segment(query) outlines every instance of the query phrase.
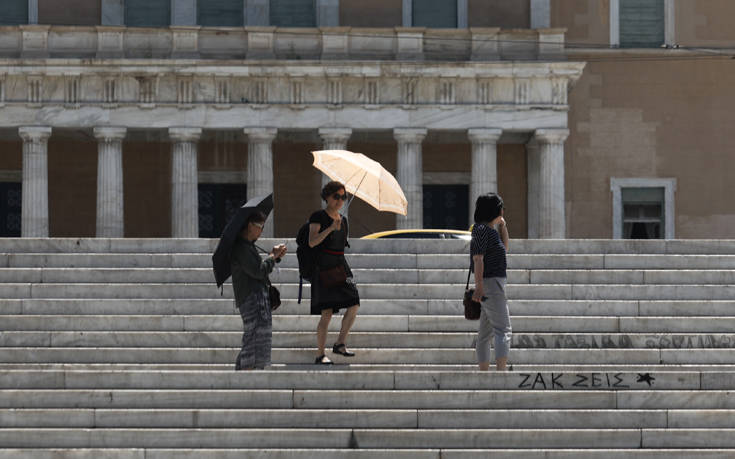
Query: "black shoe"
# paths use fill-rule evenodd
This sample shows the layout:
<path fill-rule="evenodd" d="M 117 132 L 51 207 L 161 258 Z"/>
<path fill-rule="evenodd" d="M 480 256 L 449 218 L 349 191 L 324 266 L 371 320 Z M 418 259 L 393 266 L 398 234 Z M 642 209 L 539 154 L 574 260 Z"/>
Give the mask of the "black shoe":
<path fill-rule="evenodd" d="M 315 364 L 328 365 L 332 365 L 333 363 L 332 361 L 327 358 L 323 353 L 322 355 L 316 358 L 315 360 Z"/>
<path fill-rule="evenodd" d="M 347 350 L 345 344 L 334 344 L 333 349 L 332 348 L 333 353 L 341 355 L 348 357 L 354 357 L 355 355 L 356 354 Z"/>

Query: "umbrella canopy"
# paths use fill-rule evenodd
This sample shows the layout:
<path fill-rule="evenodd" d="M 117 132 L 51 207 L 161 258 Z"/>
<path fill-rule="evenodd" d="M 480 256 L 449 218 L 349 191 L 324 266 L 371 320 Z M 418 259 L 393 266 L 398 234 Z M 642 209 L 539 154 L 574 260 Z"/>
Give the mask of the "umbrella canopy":
<path fill-rule="evenodd" d="M 258 211 L 264 213 L 267 217 L 273 209 L 273 198 L 272 193 L 265 196 L 256 197 L 250 200 L 238 209 L 233 217 L 224 228 L 222 235 L 212 258 L 215 279 L 218 287 L 222 286 L 227 279 L 231 276 L 231 252 L 237 238 L 247 219 L 253 212 Z"/>
<path fill-rule="evenodd" d="M 312 152 L 314 159 L 313 165 L 333 180 L 343 183 L 347 192 L 360 198 L 378 210 L 392 212 L 403 215 L 407 214 L 407 200 L 400 186 L 394 176 L 384 169 L 381 164 L 360 153 L 355 153 L 344 150 L 322 150 Z"/>

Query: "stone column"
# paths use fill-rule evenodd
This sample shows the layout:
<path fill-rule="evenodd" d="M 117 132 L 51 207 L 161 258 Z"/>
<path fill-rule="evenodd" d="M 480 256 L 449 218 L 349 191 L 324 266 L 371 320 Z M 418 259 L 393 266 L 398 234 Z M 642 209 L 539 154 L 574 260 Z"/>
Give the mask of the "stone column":
<path fill-rule="evenodd" d="M 47 143 L 52 131 L 51 127 L 41 126 L 19 127 L 19 134 L 23 141 L 23 162 L 21 232 L 21 237 L 49 237 L 48 186 L 48 166 Z"/>
<path fill-rule="evenodd" d="M 353 129 L 348 128 L 321 128 L 317 131 L 323 142 L 323 150 L 345 150 Z M 322 174 L 322 187 L 328 183 L 331 179 L 324 174 Z"/>
<path fill-rule="evenodd" d="M 472 128 L 468 130 L 468 136 L 471 142 L 472 147 L 470 197 L 470 224 L 474 223 L 474 214 L 475 202 L 480 195 L 491 193 L 497 193 L 497 142 L 502 133 L 502 129 L 492 128 Z"/>
<path fill-rule="evenodd" d="M 249 200 L 255 197 L 267 195 L 274 192 L 273 158 L 272 143 L 277 134 L 277 129 L 268 127 L 256 128 L 245 128 L 244 131 L 248 138 L 247 189 L 247 199 Z M 264 228 L 261 237 L 273 237 L 274 233 L 274 228 L 275 208 L 267 220 Z"/>
<path fill-rule="evenodd" d="M 527 160 L 527 231 L 529 240 L 539 238 L 539 179 L 540 164 L 539 151 L 539 147 L 536 139 L 532 139 L 526 144 Z"/>
<path fill-rule="evenodd" d="M 323 150 L 346 150 L 346 146 L 352 132 L 352 128 L 320 128 L 318 131 L 323 143 Z M 322 188 L 331 180 L 327 175 L 322 174 Z M 343 207 L 342 215 L 348 215 L 348 207 Z"/>
<path fill-rule="evenodd" d="M 565 184 L 564 161 L 564 143 L 569 134 L 569 129 L 537 129 L 535 133 L 535 140 L 538 145 L 538 192 L 537 196 L 538 208 L 538 238 L 546 238 L 561 239 L 566 238 L 565 213 Z"/>
<path fill-rule="evenodd" d="M 550 28 L 550 0 L 531 0 L 530 7 L 530 27 L 533 29 L 546 28 Z"/>
<path fill-rule="evenodd" d="M 171 26 L 193 26 L 197 24 L 197 0 L 171 0 L 170 6 L 171 10 Z"/>
<path fill-rule="evenodd" d="M 124 220 L 123 205 L 124 201 L 123 182 L 122 141 L 126 134 L 126 127 L 96 127 L 93 132 L 98 141 L 97 203 L 96 212 L 96 237 L 111 237 L 120 238 L 124 236 Z"/>
<path fill-rule="evenodd" d="M 124 25 L 124 19 L 125 15 L 124 8 L 124 0 L 101 0 L 101 25 L 109 25 L 120 26 Z"/>
<path fill-rule="evenodd" d="M 172 238 L 199 238 L 198 217 L 198 184 L 197 145 L 202 132 L 201 128 L 183 127 L 170 127 L 169 136 L 173 142 L 172 147 L 172 221 Z"/>
<path fill-rule="evenodd" d="M 403 190 L 408 202 L 407 216 L 396 215 L 396 229 L 417 228 L 423 228 L 423 173 L 421 144 L 427 133 L 427 129 L 415 128 L 398 128 L 393 130 L 394 136 L 398 144 L 397 165 L 397 180 Z"/>

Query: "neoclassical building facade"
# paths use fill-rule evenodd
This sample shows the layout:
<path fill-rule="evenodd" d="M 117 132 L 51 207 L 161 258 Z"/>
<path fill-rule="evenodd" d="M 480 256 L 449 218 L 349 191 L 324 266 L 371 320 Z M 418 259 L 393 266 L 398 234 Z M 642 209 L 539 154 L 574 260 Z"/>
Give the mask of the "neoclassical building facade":
<path fill-rule="evenodd" d="M 352 138 L 380 138 L 394 144 L 393 170 L 408 199 L 408 216 L 391 216 L 395 228 L 424 228 L 425 159 L 421 147 L 433 136 L 467 144 L 470 171 L 452 174 L 440 170 L 428 175 L 431 184 L 448 180 L 467 187 L 466 195 L 453 205 L 464 207 L 458 227 L 469 226 L 470 205 L 479 194 L 498 191 L 498 143 L 514 144 L 526 147 L 526 200 L 523 204 L 528 237 L 565 238 L 564 142 L 567 136 L 568 92 L 581 75 L 585 63 L 566 61 L 563 30 L 546 28 L 515 30 L 492 28 L 431 29 L 422 27 L 368 28 L 328 27 L 294 28 L 250 26 L 236 28 L 189 26 L 145 28 L 120 25 L 66 26 L 32 24 L 0 27 L 0 123 L 7 139 L 13 130 L 22 141 L 22 177 L 21 236 L 52 237 L 55 193 L 49 190 L 49 149 L 57 132 L 83 133 L 86 145 L 92 140 L 97 146 L 93 235 L 101 237 L 126 237 L 126 202 L 134 198 L 146 206 L 146 194 L 124 186 L 124 175 L 136 173 L 124 166 L 126 138 L 154 135 L 170 145 L 170 172 L 161 178 L 170 190 L 170 227 L 149 234 L 176 237 L 200 237 L 200 186 L 203 180 L 245 184 L 247 198 L 275 191 L 276 207 L 264 234 L 268 236 L 290 236 L 294 221 L 304 218 L 315 199 L 288 198 L 288 185 L 277 181 L 279 157 L 272 145 L 279 136 L 318 139 L 312 149 L 346 149 Z M 210 151 L 200 148 L 203 137 L 229 132 L 244 165 L 202 171 Z M 302 181 L 313 182 L 314 172 L 299 165 Z M 74 139 L 66 139 L 68 155 L 75 155 Z M 78 235 L 89 235 L 89 227 L 79 226 Z M 308 148 L 290 153 L 310 157 Z M 280 213 L 299 216 L 279 221 Z M 71 180 L 64 187 L 83 187 Z M 287 157 L 279 168 L 288 168 Z"/>

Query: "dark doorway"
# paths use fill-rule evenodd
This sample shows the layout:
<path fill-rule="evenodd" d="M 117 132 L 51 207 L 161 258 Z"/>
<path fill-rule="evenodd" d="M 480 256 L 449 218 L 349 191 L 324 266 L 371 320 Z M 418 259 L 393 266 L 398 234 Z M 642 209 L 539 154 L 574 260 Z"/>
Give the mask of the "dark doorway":
<path fill-rule="evenodd" d="M 13 182 L 0 182 L 0 237 L 21 237 L 21 220 L 22 198 L 22 187 L 21 183 Z"/>
<path fill-rule="evenodd" d="M 469 185 L 423 185 L 423 212 L 424 228 L 431 229 L 450 229 L 467 230 L 469 225 Z"/>
<path fill-rule="evenodd" d="M 199 237 L 206 238 L 219 238 L 226 224 L 234 214 L 238 207 L 246 202 L 247 197 L 245 184 L 206 184 L 198 184 L 199 218 Z"/>

